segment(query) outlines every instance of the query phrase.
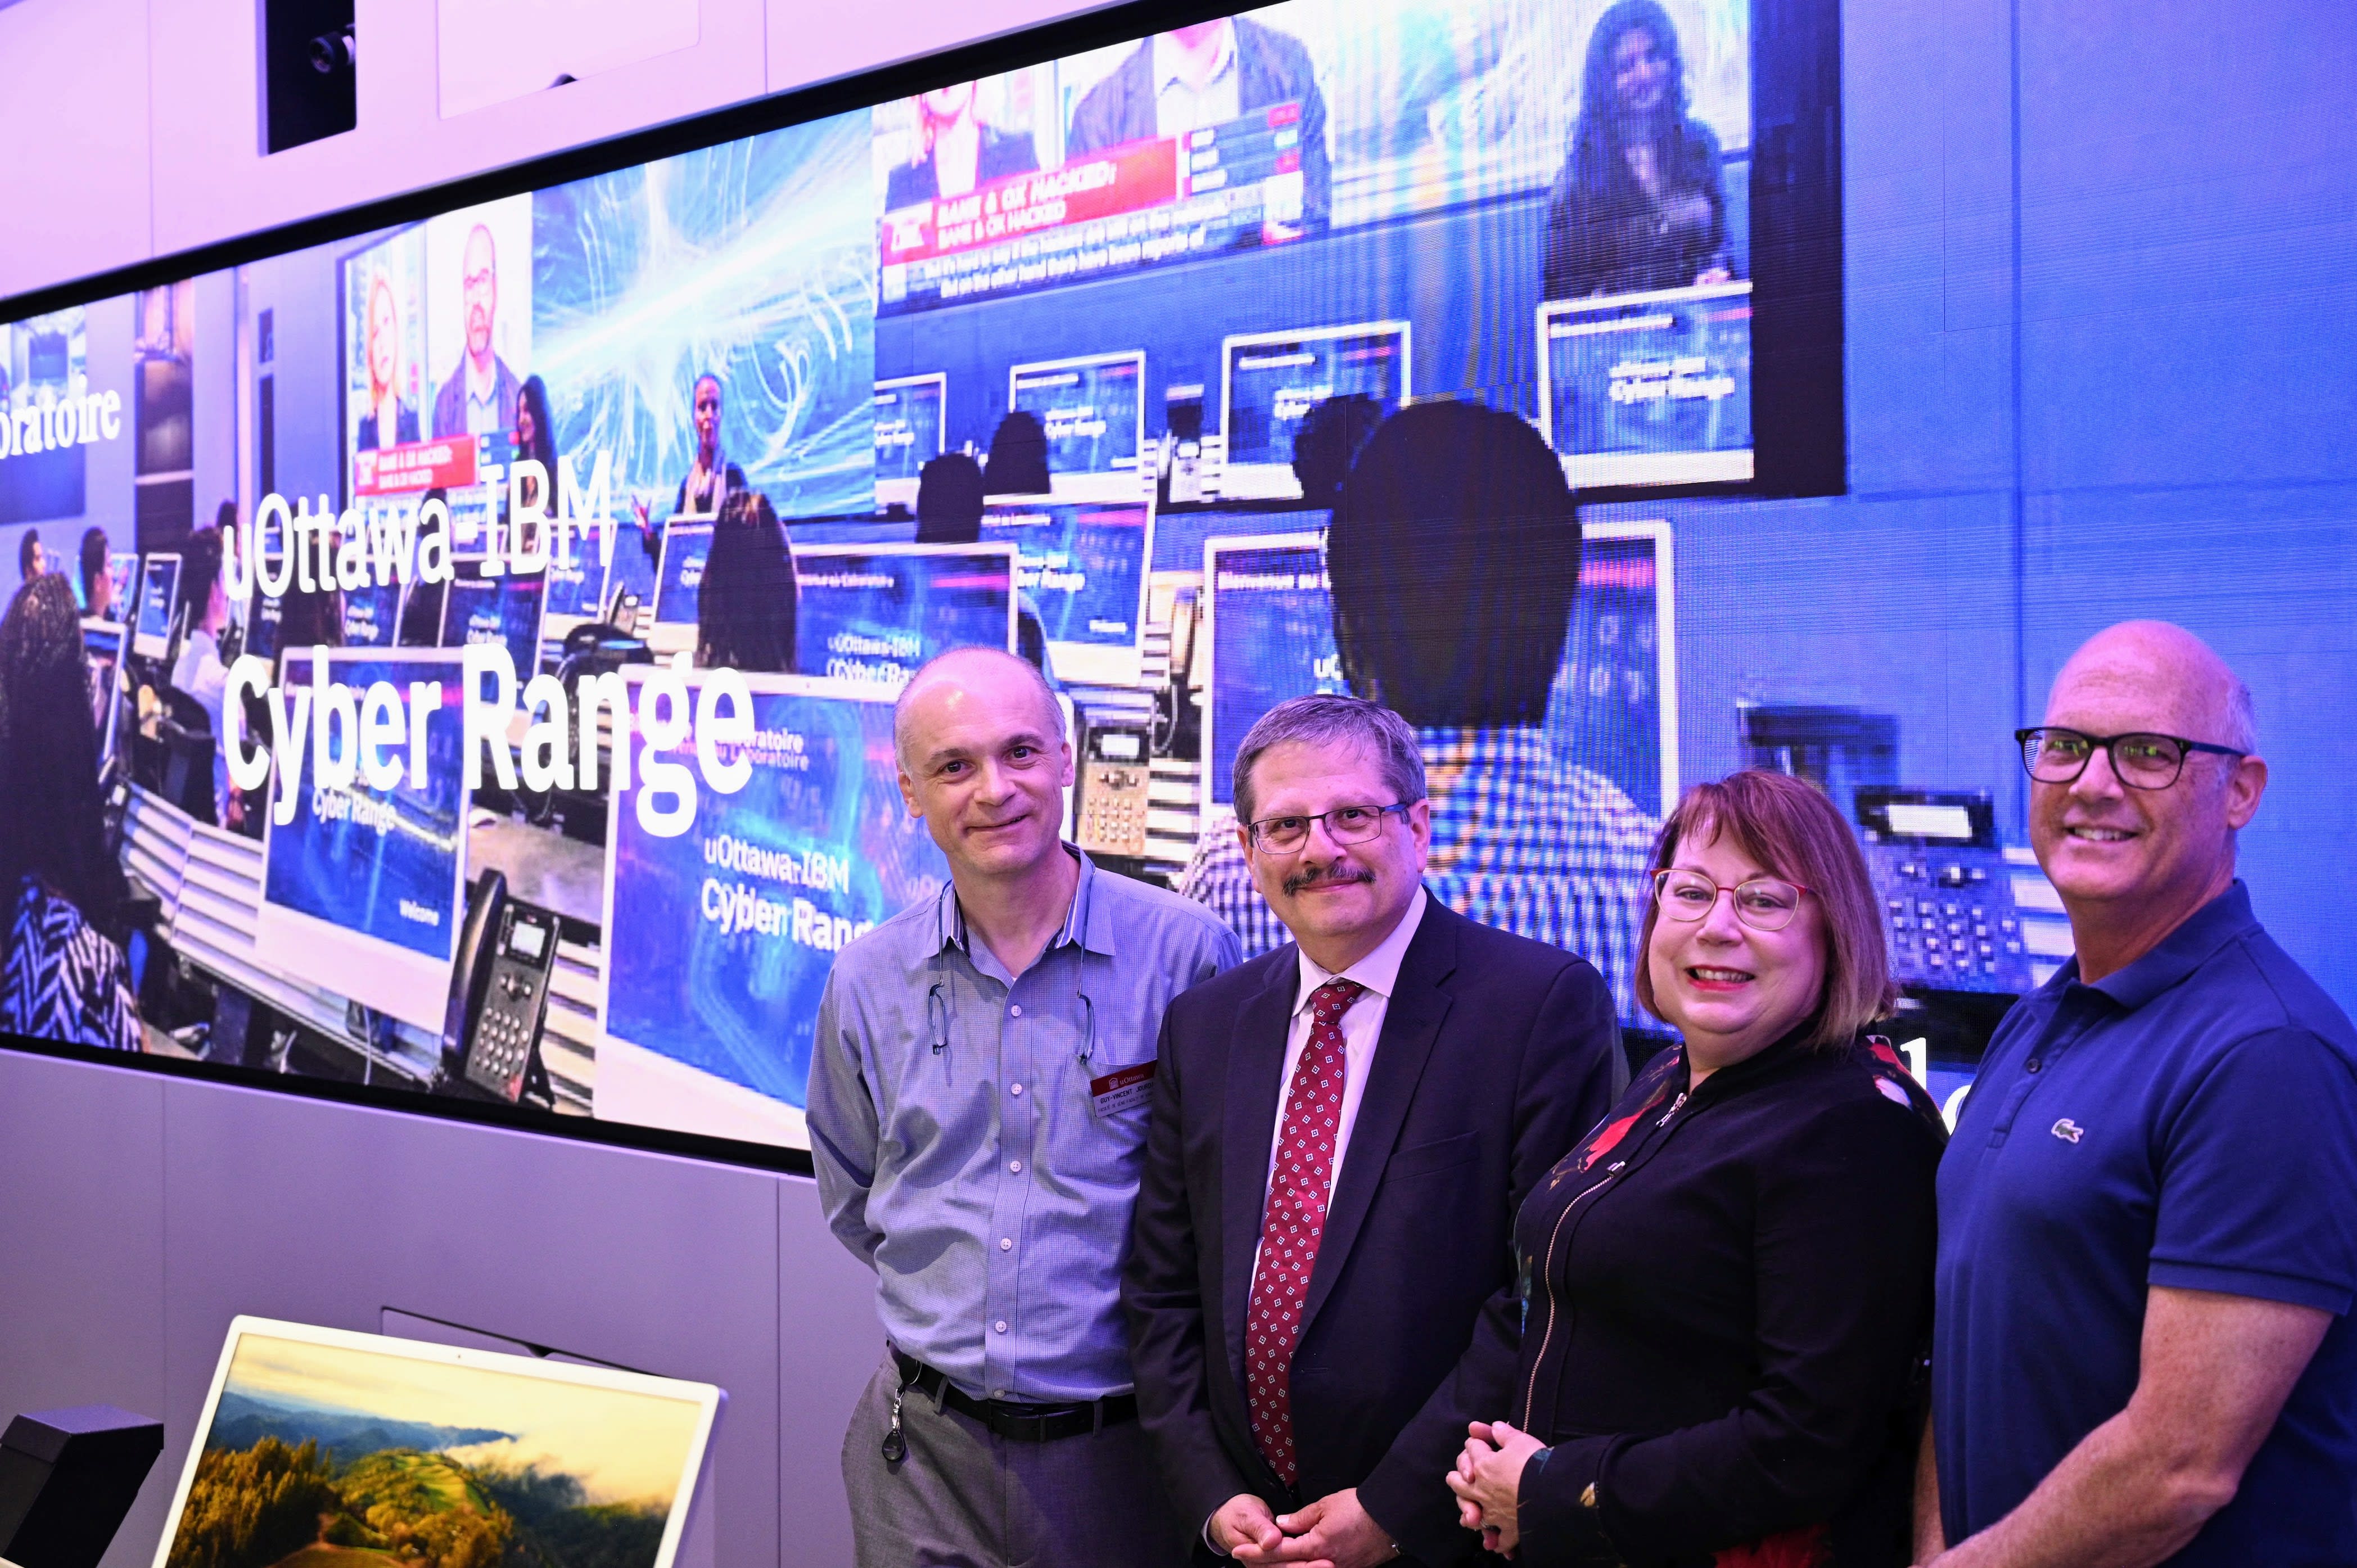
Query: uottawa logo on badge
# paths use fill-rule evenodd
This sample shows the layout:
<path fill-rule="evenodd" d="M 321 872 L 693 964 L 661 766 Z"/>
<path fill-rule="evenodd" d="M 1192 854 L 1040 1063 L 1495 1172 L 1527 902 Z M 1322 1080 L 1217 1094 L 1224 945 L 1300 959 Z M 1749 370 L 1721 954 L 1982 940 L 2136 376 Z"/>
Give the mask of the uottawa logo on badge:
<path fill-rule="evenodd" d="M 1145 1106 L 1150 1094 L 1151 1081 L 1158 1065 L 1158 1058 L 1121 1069 L 1091 1079 L 1090 1088 L 1093 1112 L 1101 1118 Z"/>

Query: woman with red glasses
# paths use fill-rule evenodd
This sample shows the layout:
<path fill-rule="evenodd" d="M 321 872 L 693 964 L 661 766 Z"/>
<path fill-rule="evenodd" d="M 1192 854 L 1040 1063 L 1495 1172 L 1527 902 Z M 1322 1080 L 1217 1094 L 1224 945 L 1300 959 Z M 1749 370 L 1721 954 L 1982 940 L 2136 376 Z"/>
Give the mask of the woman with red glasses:
<path fill-rule="evenodd" d="M 1894 1002 L 1877 899 L 1854 837 L 1826 797 L 1792 777 L 1748 770 L 1689 790 L 1661 832 L 1652 859 L 1654 893 L 1641 930 L 1638 997 L 1683 1037 L 1644 1069 L 1606 1121 L 1526 1200 L 1516 1223 L 1524 1308 L 1511 1394 L 1494 1421 L 1475 1423 L 1450 1484 L 1485 1543 L 1528 1564 L 1617 1563 L 1631 1568 L 1852 1568 L 1908 1563 L 1911 1474 L 1921 1427 L 1934 1239 L 1933 1176 L 1943 1137 L 1936 1111 L 1884 1041 L 1865 1032 Z M 1501 1366 L 1514 1336 L 1499 1330 Z"/>

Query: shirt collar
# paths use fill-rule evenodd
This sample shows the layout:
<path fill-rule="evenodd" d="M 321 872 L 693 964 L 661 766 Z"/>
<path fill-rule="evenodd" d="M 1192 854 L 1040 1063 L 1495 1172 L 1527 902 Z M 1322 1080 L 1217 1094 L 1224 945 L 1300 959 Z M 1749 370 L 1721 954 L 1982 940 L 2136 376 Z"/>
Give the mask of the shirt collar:
<path fill-rule="evenodd" d="M 1080 945 L 1084 950 L 1110 958 L 1115 952 L 1112 912 L 1103 902 L 1092 899 L 1092 885 L 1096 871 L 1089 855 L 1067 843 L 1061 847 L 1077 861 L 1079 875 L 1065 922 L 1046 950 L 1051 951 L 1068 945 Z M 953 884 L 944 887 L 937 910 L 937 953 L 953 945 L 965 951 L 968 948 L 968 932 Z"/>
<path fill-rule="evenodd" d="M 1294 1014 L 1301 1012 L 1319 986 L 1335 978 L 1351 980 L 1388 1001 L 1394 993 L 1407 950 L 1420 924 L 1428 902 L 1425 890 L 1419 885 L 1409 906 L 1394 929 L 1371 951 L 1338 975 L 1325 970 L 1297 947 L 1300 981 Z"/>
<path fill-rule="evenodd" d="M 1151 41 L 1157 96 L 1183 82 L 1181 52 L 1158 32 Z M 1236 61 L 1235 32 L 1232 22 L 1222 27 L 1216 62 L 1200 85 L 1190 90 L 1197 91 L 1207 91 L 1234 69 Z"/>
<path fill-rule="evenodd" d="M 2103 993 L 2125 1011 L 2135 1011 L 2193 973 L 2226 943 L 2256 925 L 2246 886 L 2238 877 L 2225 890 L 2190 916 L 2144 956 L 2086 988 Z M 2063 991 L 2079 981 L 2075 955 L 2054 980 Z"/>

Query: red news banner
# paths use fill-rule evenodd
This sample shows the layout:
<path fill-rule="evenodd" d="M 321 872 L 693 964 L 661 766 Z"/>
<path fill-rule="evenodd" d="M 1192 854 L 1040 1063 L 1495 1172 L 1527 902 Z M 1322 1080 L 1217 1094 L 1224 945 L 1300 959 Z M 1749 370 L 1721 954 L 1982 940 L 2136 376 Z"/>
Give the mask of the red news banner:
<path fill-rule="evenodd" d="M 438 488 L 456 489 L 475 483 L 478 442 L 472 435 L 404 444 L 374 450 L 361 450 L 354 455 L 354 492 L 368 497 Z"/>
<path fill-rule="evenodd" d="M 980 187 L 967 195 L 887 215 L 883 259 L 888 263 L 905 263 L 948 255 L 1019 237 L 1035 231 L 1118 215 L 1170 203 L 1179 197 L 1179 151 L 1175 138 L 1131 144 L 1070 163 L 1060 168 L 1010 177 Z"/>

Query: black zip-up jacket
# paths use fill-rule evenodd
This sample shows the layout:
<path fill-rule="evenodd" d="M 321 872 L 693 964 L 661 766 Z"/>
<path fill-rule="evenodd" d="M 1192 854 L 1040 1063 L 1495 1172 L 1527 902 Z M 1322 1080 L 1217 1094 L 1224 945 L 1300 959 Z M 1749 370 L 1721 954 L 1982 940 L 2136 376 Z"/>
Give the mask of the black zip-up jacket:
<path fill-rule="evenodd" d="M 1508 1419 L 1552 1445 L 1523 1469 L 1517 1505 L 1523 1564 L 1626 1563 L 1634 1568 L 1773 1563 L 1778 1568 L 1878 1568 L 1909 1563 L 1910 1483 L 1921 1427 L 1935 1243 L 1934 1172 L 1945 1135 L 1935 1108 L 1879 1039 L 1824 1052 L 1790 1037 L 1708 1078 L 1690 1094 L 1683 1051 L 1669 1051 L 1640 1077 L 1607 1120 L 1524 1202 L 1515 1229 L 1526 1303 L 1516 1393 Z"/>

